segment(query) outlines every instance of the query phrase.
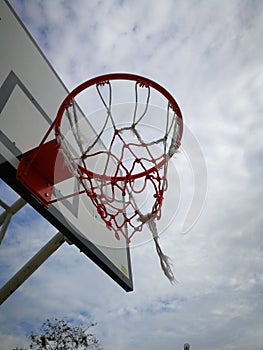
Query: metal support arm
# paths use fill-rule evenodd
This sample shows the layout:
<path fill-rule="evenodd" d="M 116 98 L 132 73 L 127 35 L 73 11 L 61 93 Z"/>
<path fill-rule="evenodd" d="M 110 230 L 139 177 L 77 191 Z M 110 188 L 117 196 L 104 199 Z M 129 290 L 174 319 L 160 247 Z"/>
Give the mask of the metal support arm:
<path fill-rule="evenodd" d="M 62 233 L 58 232 L 45 246 L 41 248 L 39 252 L 34 255 L 11 279 L 0 289 L 0 305 L 24 282 L 25 282 L 38 267 L 46 261 L 48 257 L 54 253 L 65 241 L 65 239 Z"/>
<path fill-rule="evenodd" d="M 0 206 L 2 206 L 5 210 L 0 216 L 0 224 L 1 228 L 0 233 L 0 246 L 4 237 L 9 224 L 13 215 L 17 213 L 26 203 L 25 199 L 19 198 L 15 203 L 10 206 L 9 206 L 4 202 L 1 199 L 0 202 Z"/>

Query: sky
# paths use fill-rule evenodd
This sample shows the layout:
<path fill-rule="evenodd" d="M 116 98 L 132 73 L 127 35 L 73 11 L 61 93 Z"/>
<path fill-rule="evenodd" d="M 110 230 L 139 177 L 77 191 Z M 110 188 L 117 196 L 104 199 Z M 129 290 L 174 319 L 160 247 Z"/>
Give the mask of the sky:
<path fill-rule="evenodd" d="M 172 162 L 171 168 L 176 166 L 179 179 L 180 201 L 160 239 L 163 249 L 174 263 L 174 272 L 177 282 L 173 285 L 162 275 L 152 241 L 131 248 L 134 292 L 126 293 L 102 271 L 76 248 L 66 243 L 43 264 L 0 308 L 0 349 L 5 350 L 17 346 L 26 346 L 28 333 L 47 319 L 53 317 L 70 319 L 85 325 L 94 321 L 98 323 L 94 330 L 105 350 L 183 349 L 183 344 L 189 342 L 192 350 L 261 350 L 263 345 L 263 281 L 262 268 L 263 262 L 262 215 L 263 187 L 262 123 L 263 101 L 263 2 L 259 0 L 241 1 L 149 0 L 55 1 L 11 0 L 11 4 L 69 90 L 91 77 L 110 72 L 124 71 L 143 75 L 158 82 L 174 95 L 183 113 L 185 130 L 181 151 Z M 14 217 L 0 249 L 0 279 L 2 284 L 11 276 L 56 233 L 55 229 L 27 205 Z M 1 183 L 1 198 L 11 204 L 18 196 Z M 169 199 L 177 193 L 169 191 Z M 193 197 L 195 207 L 190 205 Z"/>

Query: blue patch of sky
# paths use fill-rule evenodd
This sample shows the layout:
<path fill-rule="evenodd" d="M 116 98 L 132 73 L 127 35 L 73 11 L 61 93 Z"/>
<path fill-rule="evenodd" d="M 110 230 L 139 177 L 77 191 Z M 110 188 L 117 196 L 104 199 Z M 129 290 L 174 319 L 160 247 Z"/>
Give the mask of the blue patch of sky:
<path fill-rule="evenodd" d="M 9 278 L 11 278 L 9 271 L 9 264 L 1 261 L 0 272 L 0 286 L 3 287 L 3 285 L 7 282 Z"/>
<path fill-rule="evenodd" d="M 30 29 L 31 28 L 34 21 L 28 14 L 27 8 L 28 4 L 29 3 L 25 0 L 19 0 L 17 1 L 11 1 L 11 4 L 20 19 L 26 28 L 35 39 L 35 34 L 37 33 L 32 33 Z M 37 41 L 40 47 L 44 49 L 48 49 L 48 34 L 49 30 L 48 26 L 44 25 L 39 27 L 37 35 Z M 41 8 L 41 12 L 44 16 L 43 11 L 43 4 L 40 2 L 39 4 Z"/>
<path fill-rule="evenodd" d="M 20 322 L 20 326 L 23 330 L 26 337 L 28 338 L 30 336 L 31 332 L 35 330 L 35 326 L 37 325 L 31 321 L 29 322 L 25 320 L 24 320 Z"/>
<path fill-rule="evenodd" d="M 90 313 L 86 311 L 83 311 L 78 314 L 84 318 L 91 318 L 91 313 Z"/>
<path fill-rule="evenodd" d="M 42 25 L 44 26 L 40 26 L 39 31 L 39 33 L 38 40 L 42 47 L 44 47 L 46 49 L 50 48 L 49 47 L 49 36 L 50 28 L 46 25 Z"/>
<path fill-rule="evenodd" d="M 96 325 L 95 324 L 95 321 L 94 323 L 91 314 L 87 312 L 80 312 L 79 314 L 74 317 L 68 317 L 62 318 L 71 325 L 74 326 L 80 327 L 86 329 L 92 324 Z M 81 317 L 83 320 L 80 321 L 78 316 L 82 316 Z M 83 321 L 84 319 L 85 321 L 85 322 Z"/>
<path fill-rule="evenodd" d="M 16 192 L 11 189 L 3 180 L 0 180 L 0 199 L 6 204 L 9 206 L 13 204 L 19 197 L 16 193 Z"/>
<path fill-rule="evenodd" d="M 138 32 L 139 28 L 140 27 L 136 24 L 135 23 L 132 29 L 133 32 Z"/>
<path fill-rule="evenodd" d="M 22 22 L 27 23 L 31 21 L 30 17 L 27 14 L 26 8 L 27 0 L 10 0 L 10 3 L 12 7 L 19 16 L 22 21 Z"/>
<path fill-rule="evenodd" d="M 186 299 L 182 298 L 174 297 L 171 298 L 167 297 L 168 298 L 164 298 L 156 300 L 154 303 L 150 304 L 148 304 L 146 308 L 142 311 L 147 312 L 149 312 L 153 314 L 155 314 L 155 313 L 159 314 L 163 312 L 174 312 L 177 306 L 181 305 L 182 303 L 186 302 Z"/>

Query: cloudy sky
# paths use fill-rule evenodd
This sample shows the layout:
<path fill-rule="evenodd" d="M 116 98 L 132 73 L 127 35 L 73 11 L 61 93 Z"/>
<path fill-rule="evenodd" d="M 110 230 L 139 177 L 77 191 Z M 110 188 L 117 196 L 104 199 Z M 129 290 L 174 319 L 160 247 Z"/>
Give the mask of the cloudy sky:
<path fill-rule="evenodd" d="M 134 292 L 126 293 L 74 247 L 65 244 L 16 292 L 0 308 L 0 350 L 28 344 L 26 334 L 49 317 L 64 317 L 85 324 L 96 320 L 96 334 L 106 350 L 182 349 L 185 342 L 190 343 L 193 350 L 261 350 L 263 345 L 263 277 L 262 273 L 263 257 L 262 172 L 263 54 L 263 1 L 241 0 L 206 1 L 184 0 L 97 1 L 11 0 L 12 5 L 44 53 L 68 88 L 72 89 L 81 82 L 96 75 L 119 71 L 131 72 L 147 76 L 165 86 L 176 98 L 183 112 L 186 134 L 181 151 L 176 160 L 181 196 L 180 205 L 166 231 L 161 236 L 161 244 L 174 263 L 174 272 L 178 282 L 172 286 L 162 274 L 152 242 L 131 249 L 134 280 Z M 57 232 L 27 205 L 14 219 L 0 248 L 0 268 L 2 284 Z M 1 183 L 1 198 L 11 204 L 17 196 Z M 193 225 L 185 220 L 189 210 L 193 210 Z M 197 195 L 196 208 L 191 208 L 191 198 Z M 194 149 L 186 145 L 189 140 Z"/>

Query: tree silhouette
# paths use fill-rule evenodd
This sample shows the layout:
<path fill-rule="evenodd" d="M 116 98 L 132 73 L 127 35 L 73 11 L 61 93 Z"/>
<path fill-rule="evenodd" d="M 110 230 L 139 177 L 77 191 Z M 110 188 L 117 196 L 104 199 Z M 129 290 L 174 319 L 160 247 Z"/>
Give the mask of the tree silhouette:
<path fill-rule="evenodd" d="M 62 319 L 55 318 L 51 320 L 47 319 L 42 325 L 38 331 L 32 331 L 30 337 L 31 341 L 30 345 L 30 349 L 37 350 L 90 350 L 95 349 L 99 350 L 102 349 L 99 344 L 99 342 L 94 334 L 89 330 L 97 324 L 92 323 L 85 329 L 81 327 L 72 325 L 68 322 Z M 17 348 L 13 350 L 19 350 Z"/>

